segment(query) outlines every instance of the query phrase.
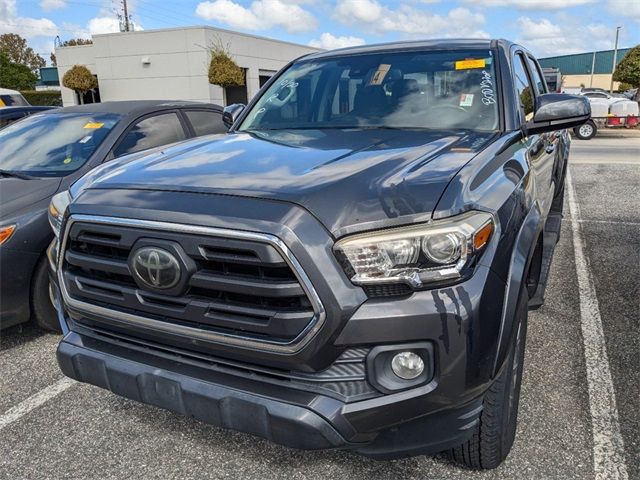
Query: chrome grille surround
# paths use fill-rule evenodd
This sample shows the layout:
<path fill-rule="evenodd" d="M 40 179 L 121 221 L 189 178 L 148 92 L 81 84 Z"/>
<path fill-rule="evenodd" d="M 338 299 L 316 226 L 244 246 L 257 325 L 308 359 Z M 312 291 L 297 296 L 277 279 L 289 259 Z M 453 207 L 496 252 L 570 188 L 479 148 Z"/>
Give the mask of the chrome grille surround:
<path fill-rule="evenodd" d="M 321 301 L 310 280 L 300 264 L 284 242 L 274 235 L 256 232 L 212 227 L 179 224 L 166 222 L 75 214 L 66 219 L 63 236 L 60 241 L 57 270 L 59 287 L 65 304 L 78 312 L 96 315 L 102 318 L 124 321 L 130 324 L 160 332 L 183 335 L 206 341 L 276 353 L 294 353 L 302 349 L 322 327 L 325 321 L 326 313 Z M 314 314 L 307 326 L 292 340 L 286 343 L 263 339 L 257 340 L 238 335 L 234 335 L 209 331 L 203 329 L 166 322 L 89 303 L 73 298 L 69 293 L 65 285 L 63 264 L 65 260 L 65 248 L 69 240 L 69 233 L 72 226 L 76 222 L 163 231 L 235 239 L 268 244 L 277 250 L 293 272 L 303 289 L 312 307 Z"/>

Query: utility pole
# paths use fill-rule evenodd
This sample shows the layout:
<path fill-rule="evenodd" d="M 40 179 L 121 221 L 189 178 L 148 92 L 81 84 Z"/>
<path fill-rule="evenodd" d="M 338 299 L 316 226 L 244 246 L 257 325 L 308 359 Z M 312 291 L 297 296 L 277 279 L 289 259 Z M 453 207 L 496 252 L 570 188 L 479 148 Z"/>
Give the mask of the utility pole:
<path fill-rule="evenodd" d="M 590 83 L 589 87 L 593 87 L 594 70 L 595 68 L 596 51 L 594 51 L 592 57 L 591 74 L 590 79 Z"/>
<path fill-rule="evenodd" d="M 128 11 L 127 0 L 122 0 L 123 4 L 124 21 L 125 31 L 128 32 L 130 31 L 130 27 Z M 616 38 L 616 47 L 617 45 L 617 36 Z"/>
<path fill-rule="evenodd" d="M 127 0 L 122 0 L 122 10 L 115 12 L 119 20 L 120 26 L 120 32 L 126 32 L 133 31 L 134 27 L 129 15 L 128 10 Z"/>
<path fill-rule="evenodd" d="M 615 70 L 617 61 L 617 54 L 618 46 L 619 32 L 622 27 L 618 26 L 616 29 L 615 45 L 614 50 L 612 69 L 611 75 L 612 74 L 610 85 L 610 94 L 614 93 L 613 92 L 613 74 Z"/>

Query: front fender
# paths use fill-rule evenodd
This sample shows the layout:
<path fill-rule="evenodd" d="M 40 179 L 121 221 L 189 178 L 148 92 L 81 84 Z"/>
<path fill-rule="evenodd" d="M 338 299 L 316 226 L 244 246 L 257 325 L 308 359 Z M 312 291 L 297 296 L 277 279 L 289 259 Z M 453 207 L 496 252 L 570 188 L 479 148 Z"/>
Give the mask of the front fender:
<path fill-rule="evenodd" d="M 461 169 L 443 194 L 434 214 L 434 218 L 442 218 L 459 214 L 468 210 L 479 210 L 493 213 L 497 223 L 495 245 L 484 253 L 479 263 L 492 269 L 506 284 L 504 301 L 500 319 L 491 320 L 500 323 L 497 345 L 494 357 L 493 375 L 499 370 L 504 360 L 512 333 L 513 320 L 516 312 L 519 295 L 535 250 L 539 236 L 543 230 L 545 213 L 541 210 L 535 175 L 530 169 L 528 154 L 531 142 L 519 132 L 509 132 L 496 141 Z"/>
<path fill-rule="evenodd" d="M 494 366 L 494 376 L 499 371 L 508 351 L 509 341 L 513 333 L 519 297 L 537 244 L 537 240 L 543 231 L 543 215 L 537 202 L 532 205 L 519 230 L 511 254 L 506 284 L 504 303 L 497 349 Z"/>

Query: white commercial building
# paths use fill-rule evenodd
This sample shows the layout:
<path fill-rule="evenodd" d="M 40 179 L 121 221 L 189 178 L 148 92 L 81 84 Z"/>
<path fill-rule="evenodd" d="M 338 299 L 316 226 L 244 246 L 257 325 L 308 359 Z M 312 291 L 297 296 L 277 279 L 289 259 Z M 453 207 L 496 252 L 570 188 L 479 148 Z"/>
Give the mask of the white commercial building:
<path fill-rule="evenodd" d="M 117 33 L 93 36 L 93 45 L 87 45 L 55 48 L 60 82 L 68 69 L 75 65 L 84 65 L 98 78 L 98 90 L 85 96 L 85 102 L 99 99 L 101 101 L 155 99 L 204 101 L 224 105 L 240 102 L 246 103 L 271 76 L 290 61 L 302 55 L 318 51 L 312 47 L 204 26 Z M 211 45 L 220 45 L 227 47 L 234 61 L 246 71 L 246 86 L 225 89 L 208 83 L 209 54 L 207 47 Z M 63 104 L 67 106 L 80 103 L 78 97 L 72 90 L 62 87 Z"/>

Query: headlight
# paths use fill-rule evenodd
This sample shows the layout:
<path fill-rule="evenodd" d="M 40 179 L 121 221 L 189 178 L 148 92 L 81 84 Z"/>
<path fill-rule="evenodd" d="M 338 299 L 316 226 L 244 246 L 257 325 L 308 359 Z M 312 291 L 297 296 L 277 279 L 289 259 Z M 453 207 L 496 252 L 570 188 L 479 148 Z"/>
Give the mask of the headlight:
<path fill-rule="evenodd" d="M 462 277 L 464 270 L 472 265 L 473 261 L 486 245 L 494 229 L 494 223 L 492 215 L 482 212 L 468 212 L 461 215 L 427 224 L 415 225 L 356 235 L 339 240 L 334 247 L 335 252 L 353 283 L 362 285 L 388 283 L 405 283 L 417 289 L 427 284 L 458 279 Z"/>
<path fill-rule="evenodd" d="M 64 215 L 67 208 L 72 199 L 68 191 L 63 191 L 53 196 L 50 203 L 48 211 L 48 218 L 52 229 L 56 237 L 59 237 Z"/>
<path fill-rule="evenodd" d="M 9 239 L 13 234 L 16 228 L 16 225 L 8 225 L 0 227 L 0 245 L 1 245 Z"/>

